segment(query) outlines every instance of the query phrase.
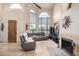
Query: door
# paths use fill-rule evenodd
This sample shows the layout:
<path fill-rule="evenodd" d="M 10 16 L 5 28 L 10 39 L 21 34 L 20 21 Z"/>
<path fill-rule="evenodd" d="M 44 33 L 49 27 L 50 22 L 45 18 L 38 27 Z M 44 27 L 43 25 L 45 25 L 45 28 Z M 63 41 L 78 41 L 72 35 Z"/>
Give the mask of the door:
<path fill-rule="evenodd" d="M 9 20 L 8 23 L 8 42 L 16 42 L 16 33 L 17 35 L 16 30 L 17 30 L 16 27 L 16 20 Z"/>

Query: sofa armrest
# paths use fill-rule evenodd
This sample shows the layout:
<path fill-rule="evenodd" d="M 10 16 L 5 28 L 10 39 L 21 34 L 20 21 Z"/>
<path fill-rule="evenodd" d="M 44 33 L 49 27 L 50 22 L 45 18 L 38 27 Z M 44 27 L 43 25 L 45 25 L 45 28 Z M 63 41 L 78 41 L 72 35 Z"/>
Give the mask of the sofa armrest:
<path fill-rule="evenodd" d="M 30 44 L 35 42 L 24 42 L 24 44 Z"/>
<path fill-rule="evenodd" d="M 31 50 L 36 48 L 36 42 L 25 42 L 22 44 L 22 48 L 25 50 Z"/>

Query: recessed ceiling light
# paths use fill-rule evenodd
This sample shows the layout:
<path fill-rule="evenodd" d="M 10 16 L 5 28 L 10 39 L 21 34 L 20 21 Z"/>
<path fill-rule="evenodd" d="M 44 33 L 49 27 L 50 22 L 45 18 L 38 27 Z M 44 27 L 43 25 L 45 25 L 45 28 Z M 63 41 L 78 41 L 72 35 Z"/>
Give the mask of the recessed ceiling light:
<path fill-rule="evenodd" d="M 12 9 L 22 9 L 21 5 L 19 4 L 11 4 L 10 7 Z"/>

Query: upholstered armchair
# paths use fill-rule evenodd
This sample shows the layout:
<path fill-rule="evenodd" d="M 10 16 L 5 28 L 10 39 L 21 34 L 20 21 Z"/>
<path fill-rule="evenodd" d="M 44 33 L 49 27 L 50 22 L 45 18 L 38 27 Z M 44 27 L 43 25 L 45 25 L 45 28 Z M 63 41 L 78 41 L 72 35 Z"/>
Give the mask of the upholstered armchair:
<path fill-rule="evenodd" d="M 26 40 L 24 35 L 21 35 L 20 38 L 21 42 L 21 46 L 24 51 L 33 50 L 36 48 L 36 42 L 34 40 L 30 42 L 29 42 Z M 29 40 L 29 39 L 28 38 L 28 40 Z"/>

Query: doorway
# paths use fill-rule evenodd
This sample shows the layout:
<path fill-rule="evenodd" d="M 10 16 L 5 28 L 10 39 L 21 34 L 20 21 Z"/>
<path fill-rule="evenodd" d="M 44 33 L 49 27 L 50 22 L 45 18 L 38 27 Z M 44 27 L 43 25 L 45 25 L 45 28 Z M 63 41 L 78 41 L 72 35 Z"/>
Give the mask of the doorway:
<path fill-rule="evenodd" d="M 16 31 L 17 29 L 16 24 L 17 24 L 16 20 L 8 20 L 8 42 L 16 42 L 16 38 L 17 32 Z"/>

